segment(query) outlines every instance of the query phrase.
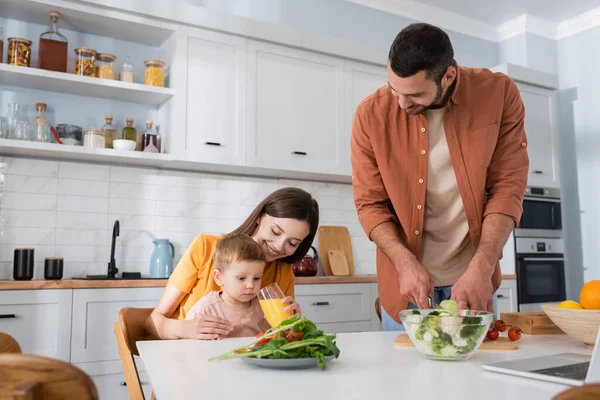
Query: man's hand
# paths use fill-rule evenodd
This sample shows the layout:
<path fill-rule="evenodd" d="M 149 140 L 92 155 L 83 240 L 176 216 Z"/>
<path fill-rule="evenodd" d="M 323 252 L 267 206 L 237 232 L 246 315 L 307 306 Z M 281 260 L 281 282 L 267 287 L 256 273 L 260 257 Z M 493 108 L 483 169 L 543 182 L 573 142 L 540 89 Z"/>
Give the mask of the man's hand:
<path fill-rule="evenodd" d="M 432 289 L 430 276 L 426 269 L 414 258 L 412 258 L 403 263 L 403 265 L 395 267 L 401 272 L 401 278 L 399 284 L 399 290 L 400 294 L 408 298 L 411 303 L 416 304 L 420 308 L 425 309 L 429 308 L 428 297 L 431 293 Z"/>
<path fill-rule="evenodd" d="M 466 309 L 488 311 L 493 312 L 493 286 L 489 275 L 481 273 L 482 268 L 476 264 L 481 262 L 474 258 L 466 272 L 461 277 L 453 286 L 451 292 L 451 299 L 457 301 L 459 309 Z"/>

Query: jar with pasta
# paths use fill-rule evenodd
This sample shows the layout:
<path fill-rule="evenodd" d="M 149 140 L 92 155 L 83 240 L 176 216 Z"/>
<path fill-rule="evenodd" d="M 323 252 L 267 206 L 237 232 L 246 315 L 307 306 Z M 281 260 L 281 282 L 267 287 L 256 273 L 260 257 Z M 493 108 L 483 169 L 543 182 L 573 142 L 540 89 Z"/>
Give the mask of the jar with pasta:
<path fill-rule="evenodd" d="M 90 48 L 76 48 L 75 51 L 76 57 L 75 62 L 74 73 L 77 75 L 92 77 L 96 77 L 96 64 L 95 60 L 97 55 L 96 51 Z"/>
<path fill-rule="evenodd" d="M 112 54 L 108 53 L 98 53 L 96 56 L 97 63 L 96 68 L 96 78 L 109 79 L 114 80 L 115 78 L 114 61 L 116 60 L 116 56 Z"/>
<path fill-rule="evenodd" d="M 165 62 L 158 60 L 149 60 L 144 62 L 146 66 L 145 77 L 145 84 L 151 86 L 164 87 L 164 70 Z"/>
<path fill-rule="evenodd" d="M 32 41 L 25 38 L 12 37 L 8 39 L 8 56 L 7 63 L 12 65 L 28 67 L 30 66 L 31 49 Z"/>

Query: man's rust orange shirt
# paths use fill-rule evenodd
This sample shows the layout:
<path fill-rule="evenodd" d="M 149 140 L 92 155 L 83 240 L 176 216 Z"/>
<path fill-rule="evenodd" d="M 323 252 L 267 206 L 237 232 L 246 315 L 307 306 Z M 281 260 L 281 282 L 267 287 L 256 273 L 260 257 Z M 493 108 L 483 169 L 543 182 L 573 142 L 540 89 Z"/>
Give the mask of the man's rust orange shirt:
<path fill-rule="evenodd" d="M 522 203 L 528 176 L 529 162 L 524 124 L 525 110 L 516 84 L 506 75 L 487 70 L 459 67 L 455 86 L 444 116 L 444 127 L 451 159 L 467 218 L 472 245 L 476 249 L 480 240 L 483 220 L 488 214 L 498 213 L 510 216 L 517 226 L 522 212 Z M 397 100 L 386 85 L 361 102 L 356 111 L 352 130 L 351 151 L 354 197 L 360 223 L 369 237 L 373 229 L 382 222 L 393 221 L 397 226 L 404 244 L 416 257 L 420 256 L 425 208 L 426 196 L 429 140 L 427 120 L 425 114 L 409 115 L 399 107 Z M 399 312 L 407 307 L 407 299 L 399 295 L 399 272 L 382 251 L 377 249 L 377 269 L 379 297 L 384 310 L 398 322 Z M 498 262 L 491 282 L 496 290 L 501 284 L 501 274 Z"/>

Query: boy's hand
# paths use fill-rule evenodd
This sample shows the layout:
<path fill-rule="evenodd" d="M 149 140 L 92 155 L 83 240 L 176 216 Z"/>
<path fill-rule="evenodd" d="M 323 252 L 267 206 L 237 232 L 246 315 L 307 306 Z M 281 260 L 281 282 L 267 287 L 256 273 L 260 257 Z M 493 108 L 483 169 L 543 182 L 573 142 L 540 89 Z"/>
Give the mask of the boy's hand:
<path fill-rule="evenodd" d="M 216 340 L 227 336 L 233 329 L 232 324 L 227 320 L 216 316 L 204 315 L 199 315 L 194 319 L 188 322 L 188 333 L 187 337 L 191 339 L 208 340 Z"/>
<path fill-rule="evenodd" d="M 286 307 L 285 307 L 284 311 L 289 312 L 293 312 L 299 314 L 301 314 L 300 306 L 299 304 L 295 302 L 294 298 L 290 296 L 283 298 L 281 303 L 286 304 L 290 304 Z"/>

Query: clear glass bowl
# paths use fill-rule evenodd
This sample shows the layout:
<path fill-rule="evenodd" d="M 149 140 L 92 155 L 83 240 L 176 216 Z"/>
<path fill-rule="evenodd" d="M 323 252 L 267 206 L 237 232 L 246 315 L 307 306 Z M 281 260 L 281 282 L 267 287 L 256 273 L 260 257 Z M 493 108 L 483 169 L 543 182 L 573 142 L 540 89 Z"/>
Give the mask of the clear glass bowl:
<path fill-rule="evenodd" d="M 438 360 L 468 360 L 485 338 L 490 325 L 493 320 L 493 313 L 484 311 L 460 310 L 457 316 L 443 315 L 434 315 L 444 310 L 423 309 L 419 310 L 403 310 L 400 314 L 400 318 L 411 340 L 419 351 L 428 358 Z"/>

